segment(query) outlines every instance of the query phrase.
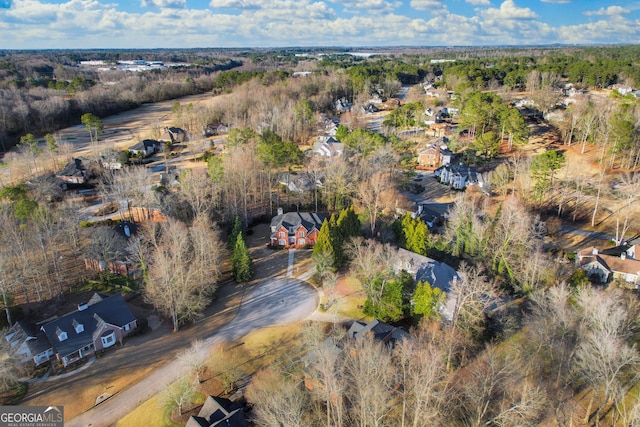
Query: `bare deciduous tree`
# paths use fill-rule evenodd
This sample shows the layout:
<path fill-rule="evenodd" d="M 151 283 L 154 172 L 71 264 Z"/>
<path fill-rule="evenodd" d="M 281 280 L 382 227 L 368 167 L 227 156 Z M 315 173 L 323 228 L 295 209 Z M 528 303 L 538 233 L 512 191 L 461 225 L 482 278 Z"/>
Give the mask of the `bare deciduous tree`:
<path fill-rule="evenodd" d="M 190 375 L 193 374 L 198 384 L 202 382 L 200 375 L 200 371 L 204 367 L 208 354 L 208 350 L 204 341 L 200 339 L 197 339 L 192 342 L 190 347 L 180 352 L 177 357 L 182 367 L 186 369 Z"/>
<path fill-rule="evenodd" d="M 176 404 L 180 416 L 182 416 L 184 406 L 192 402 L 196 395 L 196 391 L 194 386 L 188 377 L 185 376 L 179 379 L 175 382 L 166 386 L 163 392 L 163 404 L 172 407 Z"/>
<path fill-rule="evenodd" d="M 286 378 L 279 372 L 272 368 L 266 368 L 255 374 L 246 392 L 247 400 L 254 405 L 254 422 L 258 425 L 272 427 L 301 427 L 309 425 L 307 418 L 308 404 L 308 396 L 301 388 L 301 384 L 293 379 Z"/>
<path fill-rule="evenodd" d="M 171 220 L 167 223 L 158 225 L 147 231 L 146 241 L 150 247 L 150 259 L 146 262 L 149 266 L 145 289 L 145 295 L 148 301 L 172 320 L 174 331 L 178 330 L 180 323 L 191 320 L 198 316 L 207 305 L 214 290 L 218 275 L 221 250 L 221 244 L 216 233 L 211 229 L 198 223 L 190 229 L 178 221 Z"/>

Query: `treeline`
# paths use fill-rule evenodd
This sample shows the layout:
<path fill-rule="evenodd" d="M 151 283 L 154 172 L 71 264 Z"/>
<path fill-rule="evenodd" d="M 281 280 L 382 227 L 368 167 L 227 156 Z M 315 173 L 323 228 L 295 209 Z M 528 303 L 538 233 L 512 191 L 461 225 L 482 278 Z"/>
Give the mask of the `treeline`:
<path fill-rule="evenodd" d="M 496 57 L 494 58 L 470 59 L 442 64 L 442 71 L 446 76 L 448 82 L 460 78 L 477 88 L 487 88 L 493 86 L 505 86 L 511 89 L 517 88 L 524 89 L 527 84 L 527 75 L 533 70 L 543 73 L 557 76 L 583 88 L 595 87 L 602 88 L 617 84 L 626 84 L 632 86 L 640 86 L 640 72 L 638 65 L 640 50 L 639 46 L 624 46 L 622 47 L 607 47 L 549 51 L 539 56 Z"/>
<path fill-rule="evenodd" d="M 58 57 L 50 55 L 25 57 L 21 55 L 6 56 L 0 60 L 0 143 L 5 151 L 17 142 L 21 135 L 29 133 L 40 135 L 79 123 L 81 114 L 90 113 L 103 117 L 131 109 L 145 103 L 156 102 L 209 91 L 218 87 L 222 90 L 239 83 L 238 78 L 227 79 L 216 77 L 217 72 L 241 66 L 241 62 L 227 58 L 211 60 L 204 64 L 158 70 L 141 73 L 132 73 L 121 71 L 111 71 L 103 73 L 77 68 L 77 62 L 69 63 L 76 56 L 69 54 L 62 54 Z M 120 59 L 120 55 L 116 55 L 113 60 Z"/>

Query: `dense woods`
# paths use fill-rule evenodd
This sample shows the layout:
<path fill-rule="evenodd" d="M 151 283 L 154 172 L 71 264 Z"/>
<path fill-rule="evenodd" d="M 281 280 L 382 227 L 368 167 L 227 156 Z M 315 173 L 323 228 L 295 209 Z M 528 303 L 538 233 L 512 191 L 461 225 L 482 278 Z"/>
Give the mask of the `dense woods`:
<path fill-rule="evenodd" d="M 395 426 L 628 425 L 640 424 L 638 342 L 640 310 L 637 293 L 617 279 L 605 289 L 571 263 L 578 245 L 562 235 L 561 228 L 615 235 L 615 246 L 636 235 L 640 178 L 640 110 L 637 98 L 613 89 L 640 86 L 638 46 L 600 48 L 450 49 L 363 58 L 325 52 L 320 58 L 296 56 L 299 51 L 151 52 L 159 60 L 189 63 L 172 69 L 136 73 L 83 69 L 77 61 L 134 59 L 143 52 L 3 53 L 0 60 L 0 137 L 7 150 L 14 141 L 19 146 L 5 156 L 0 208 L 0 239 L 11 244 L 0 247 L 4 317 L 41 314 L 46 301 L 58 302 L 96 280 L 141 294 L 176 330 L 199 317 L 214 298 L 221 280 L 253 286 L 255 273 L 247 238 L 256 224 L 268 222 L 280 207 L 288 211 L 327 213 L 312 252 L 316 284 L 331 292 L 345 276 L 358 282 L 364 294 L 359 314 L 406 327 L 411 338 L 388 346 L 369 338 L 345 338 L 341 327 L 306 328 L 303 356 L 284 360 L 255 374 L 246 393 L 257 425 Z M 102 117 L 148 103 L 197 93 L 211 93 L 207 103 L 187 104 L 175 101 L 169 119 L 189 136 L 183 141 L 165 142 L 155 155 L 154 173 L 144 164 L 150 160 L 101 145 Z M 465 168 L 477 170 L 484 183 L 458 192 L 443 190 L 452 200 L 444 219 L 428 226 L 417 213 L 424 178 L 416 175 L 417 154 L 438 132 L 445 133 L 451 155 Z M 84 184 L 61 186 L 54 176 L 73 158 L 73 145 L 56 141 L 55 131 L 70 124 L 83 124 L 92 154 L 84 160 Z M 427 280 L 415 281 L 398 248 L 445 263 L 457 271 L 448 294 Z M 134 236 L 114 233 L 121 221 L 95 220 L 85 214 L 89 198 L 106 212 L 112 207 L 137 228 Z M 344 146 L 340 156 L 319 156 L 313 149 L 317 136 L 334 138 Z M 108 266 L 124 262 L 136 273 L 116 280 Z M 108 169 L 98 157 L 110 154 L 123 161 L 122 169 Z M 220 136 L 202 137 L 210 124 L 229 126 Z M 533 135 L 557 135 L 557 140 L 532 143 Z M 456 297 L 446 318 L 440 310 L 451 295 Z M 592 91 L 567 102 L 568 90 Z M 329 291 L 322 308 L 330 311 L 336 299 Z M 184 396 L 168 396 L 181 407 Z M 435 124 L 434 111 L 447 107 Z M 375 103 L 377 116 L 366 108 Z M 172 156 L 184 160 L 177 168 Z"/>

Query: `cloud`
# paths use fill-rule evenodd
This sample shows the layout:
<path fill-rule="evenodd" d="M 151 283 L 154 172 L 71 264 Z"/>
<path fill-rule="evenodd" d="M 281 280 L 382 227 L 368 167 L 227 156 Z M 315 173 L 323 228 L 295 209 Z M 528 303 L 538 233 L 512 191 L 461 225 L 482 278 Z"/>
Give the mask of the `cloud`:
<path fill-rule="evenodd" d="M 474 5 L 491 5 L 490 0 L 464 0 L 468 3 Z"/>
<path fill-rule="evenodd" d="M 602 7 L 596 11 L 587 11 L 582 14 L 589 16 L 615 16 L 627 14 L 631 13 L 631 9 L 626 9 L 622 7 L 613 5 L 606 8 Z"/>
<path fill-rule="evenodd" d="M 434 14 L 441 14 L 448 13 L 447 7 L 444 4 L 442 0 L 411 0 L 410 4 L 414 9 L 424 11 L 428 11 Z"/>
<path fill-rule="evenodd" d="M 186 0 L 141 0 L 141 6 L 144 7 L 172 8 L 186 8 Z"/>
<path fill-rule="evenodd" d="M 261 8 L 262 4 L 259 0 L 211 0 L 209 4 L 211 8 L 227 8 L 250 9 L 256 9 Z"/>
<path fill-rule="evenodd" d="M 630 20 L 620 16 L 614 16 L 608 19 L 605 19 L 583 24 L 561 27 L 558 30 L 558 39 L 566 43 L 586 44 L 595 43 L 610 43 L 613 39 L 618 43 L 622 43 L 637 44 L 640 34 L 640 21 Z"/>
<path fill-rule="evenodd" d="M 501 4 L 500 8 L 490 8 L 479 12 L 484 18 L 492 20 L 524 20 L 535 19 L 539 17 L 538 14 L 529 8 L 519 8 L 513 0 L 506 0 Z"/>
<path fill-rule="evenodd" d="M 340 1 L 334 0 L 330 0 L 334 3 L 339 3 L 345 6 L 344 7 L 345 11 L 355 13 L 365 12 L 374 13 L 389 13 L 402 6 L 402 2 L 400 1 L 391 2 L 383 0 L 344 0 Z"/>

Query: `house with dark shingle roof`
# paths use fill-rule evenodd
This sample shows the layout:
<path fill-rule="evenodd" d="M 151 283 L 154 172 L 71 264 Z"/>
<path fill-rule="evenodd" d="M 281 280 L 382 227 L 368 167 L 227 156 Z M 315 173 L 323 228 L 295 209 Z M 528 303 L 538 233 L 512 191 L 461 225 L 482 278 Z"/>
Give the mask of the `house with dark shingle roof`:
<path fill-rule="evenodd" d="M 247 419 L 242 405 L 233 402 L 228 399 L 212 396 L 208 396 L 198 414 L 198 416 L 191 416 L 184 427 L 216 427 L 220 426 L 231 427 L 248 427 Z"/>
<path fill-rule="evenodd" d="M 49 360 L 54 356 L 66 366 L 75 361 L 116 344 L 137 327 L 137 320 L 128 307 L 121 294 L 106 297 L 95 293 L 88 303 L 79 304 L 77 310 L 42 324 L 39 328 L 32 325 L 20 322 L 13 326 L 6 338 L 14 345 L 21 345 L 20 349 L 24 362 L 32 358 L 36 366 Z"/>
<path fill-rule="evenodd" d="M 156 140 L 149 139 L 145 139 L 127 149 L 132 154 L 137 155 L 141 155 L 144 157 L 146 157 L 156 153 L 162 151 L 163 147 L 162 143 Z"/>
<path fill-rule="evenodd" d="M 66 183 L 73 184 L 81 184 L 85 183 L 86 179 L 85 172 L 85 167 L 83 163 L 83 159 L 79 158 L 75 158 L 65 166 L 66 167 L 55 176 Z"/>
<path fill-rule="evenodd" d="M 326 217 L 324 215 L 316 213 L 294 212 L 282 213 L 279 208 L 279 215 L 273 218 L 270 224 L 271 235 L 270 236 L 270 246 L 278 246 L 286 248 L 295 248 L 312 247 L 316 243 L 321 226 Z"/>
<path fill-rule="evenodd" d="M 371 334 L 374 340 L 378 341 L 391 346 L 394 346 L 397 341 L 410 338 L 410 336 L 406 331 L 383 322 L 377 319 L 375 319 L 367 323 L 355 320 L 347 332 L 347 336 L 357 340 L 362 338 L 368 334 Z"/>

